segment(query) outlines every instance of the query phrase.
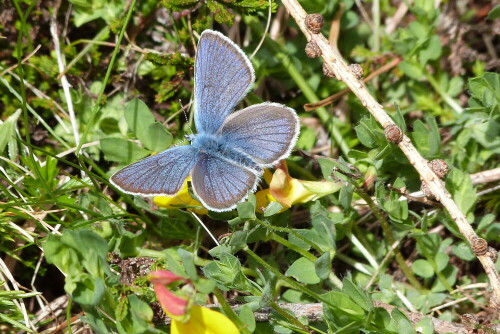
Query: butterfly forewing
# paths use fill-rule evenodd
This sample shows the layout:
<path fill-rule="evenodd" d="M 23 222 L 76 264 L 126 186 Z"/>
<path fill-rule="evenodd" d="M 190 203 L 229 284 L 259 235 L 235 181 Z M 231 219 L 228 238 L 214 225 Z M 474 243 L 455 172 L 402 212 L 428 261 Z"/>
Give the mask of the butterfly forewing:
<path fill-rule="evenodd" d="M 192 172 L 192 184 L 195 193 L 203 204 L 212 211 L 226 211 L 230 210 L 247 197 L 249 191 L 254 191 L 257 184 L 258 178 L 255 172 L 227 161 L 221 158 L 212 156 L 205 154 L 201 154 Z"/>
<path fill-rule="evenodd" d="M 205 30 L 199 40 L 195 63 L 195 89 L 194 98 L 196 127 L 199 133 L 189 137 L 193 145 L 175 147 L 126 167 L 119 171 L 111 177 L 111 182 L 117 187 L 127 193 L 147 196 L 176 194 L 187 177 L 191 172 L 193 190 L 204 206 L 213 211 L 229 211 L 246 198 L 249 192 L 255 191 L 262 169 L 273 165 L 290 154 L 299 133 L 299 122 L 295 111 L 285 106 L 273 103 L 263 103 L 232 113 L 235 107 L 243 98 L 254 82 L 253 68 L 249 60 L 237 45 L 220 33 L 210 30 Z"/>
<path fill-rule="evenodd" d="M 198 132 L 213 134 L 217 132 L 227 116 L 242 99 L 250 88 L 255 79 L 251 63 L 241 49 L 228 38 L 218 32 L 207 30 L 202 33 L 198 45 L 195 64 L 195 94 L 194 98 L 195 110 L 195 121 Z"/>
<path fill-rule="evenodd" d="M 254 105 L 229 115 L 219 131 L 220 135 L 224 137 L 226 142 L 230 142 L 237 150 L 244 152 L 261 165 L 265 166 L 269 166 L 274 164 L 288 156 L 296 141 L 299 131 L 299 120 L 294 110 L 285 106 L 274 103 L 261 103 L 263 104 Z"/>
<path fill-rule="evenodd" d="M 155 195 L 172 195 L 176 194 L 196 162 L 199 154 L 197 150 L 190 146 L 178 146 L 170 149 L 132 164 L 120 170 L 111 177 L 112 183 L 126 193 L 144 195 L 142 196 Z"/>

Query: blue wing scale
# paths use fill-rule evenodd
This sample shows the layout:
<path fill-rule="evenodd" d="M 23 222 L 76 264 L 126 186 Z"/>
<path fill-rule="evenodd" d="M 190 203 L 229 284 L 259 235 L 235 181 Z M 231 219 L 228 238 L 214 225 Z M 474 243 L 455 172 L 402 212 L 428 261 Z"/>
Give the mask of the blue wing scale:
<path fill-rule="evenodd" d="M 191 170 L 197 161 L 198 151 L 190 146 L 177 146 L 169 149 L 161 153 L 144 159 L 130 165 L 122 169 L 113 175 L 110 180 L 118 188 L 127 193 L 148 196 L 166 195 L 171 196 L 177 193 Z"/>
<path fill-rule="evenodd" d="M 299 133 L 299 120 L 294 110 L 285 106 L 274 103 L 261 103 L 263 104 L 254 105 L 229 115 L 220 129 L 219 134 L 236 149 L 247 154 L 258 163 L 265 167 L 269 167 L 277 163 L 278 161 L 287 157 L 294 146 Z"/>
<path fill-rule="evenodd" d="M 195 63 L 195 121 L 198 132 L 203 133 L 215 134 L 226 118 L 243 98 L 251 87 L 255 79 L 252 65 L 247 57 L 236 44 L 224 35 L 214 31 L 206 30 L 202 34 L 199 40 Z"/>
<path fill-rule="evenodd" d="M 193 189 L 195 193 L 204 206 L 213 211 L 228 211 L 234 208 L 238 202 L 240 202 L 247 198 L 249 192 L 255 191 L 259 178 L 255 172 L 227 161 L 221 158 L 212 156 L 205 154 L 201 154 L 191 173 Z"/>

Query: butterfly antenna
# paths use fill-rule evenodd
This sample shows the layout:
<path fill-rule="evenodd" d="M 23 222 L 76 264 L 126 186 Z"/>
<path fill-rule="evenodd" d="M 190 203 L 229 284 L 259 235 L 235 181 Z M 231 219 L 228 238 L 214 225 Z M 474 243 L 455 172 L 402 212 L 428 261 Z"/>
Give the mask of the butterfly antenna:
<path fill-rule="evenodd" d="M 187 111 L 191 105 L 192 103 L 192 101 L 190 101 L 187 105 L 182 107 L 183 115 L 184 113 L 185 120 L 188 126 L 190 136 L 194 134 L 191 127 L 191 123 L 187 113 Z"/>
<path fill-rule="evenodd" d="M 258 51 L 262 45 L 266 37 L 269 30 L 270 25 L 271 21 L 272 7 L 272 0 L 269 0 L 268 5 L 269 8 L 268 13 L 268 17 L 266 27 L 261 39 L 259 43 L 254 51 L 250 57 L 250 59 L 252 59 Z"/>
<path fill-rule="evenodd" d="M 191 214 L 198 222 L 206 231 L 218 247 L 219 245 L 220 247 L 220 243 L 218 241 L 208 228 L 194 212 L 190 212 Z"/>

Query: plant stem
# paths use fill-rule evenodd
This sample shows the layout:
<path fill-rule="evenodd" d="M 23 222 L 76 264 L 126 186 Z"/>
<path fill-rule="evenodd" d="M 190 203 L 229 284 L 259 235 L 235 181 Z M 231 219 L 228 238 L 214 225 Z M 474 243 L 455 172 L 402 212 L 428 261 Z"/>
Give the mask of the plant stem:
<path fill-rule="evenodd" d="M 265 38 L 265 44 L 274 54 L 277 59 L 281 61 L 282 66 L 286 69 L 304 95 L 310 103 L 316 102 L 320 100 L 312 88 L 311 88 L 302 74 L 294 64 L 281 45 L 267 37 Z M 354 163 L 354 159 L 350 158 L 348 154 L 350 150 L 340 131 L 329 113 L 323 106 L 314 110 L 324 124 L 332 123 L 332 125 L 329 129 L 332 136 L 343 154 L 350 163 Z M 262 35 L 264 32 L 259 22 L 253 18 L 247 17 L 246 20 L 253 30 Z"/>
<path fill-rule="evenodd" d="M 393 245 L 395 242 L 394 236 L 390 227 L 389 223 L 384 215 L 368 194 L 366 194 L 363 190 L 358 188 L 357 194 L 363 199 L 364 199 L 380 223 L 382 227 L 385 237 L 387 241 L 388 245 Z M 411 269 L 407 264 L 398 246 L 394 250 L 395 258 L 401 270 L 404 274 L 412 286 L 421 291 L 422 286 L 416 277 Z"/>
<path fill-rule="evenodd" d="M 426 78 L 434 89 L 448 105 L 450 107 L 457 113 L 460 114 L 463 112 L 463 108 L 450 96 L 442 88 L 432 75 L 427 72 L 424 67 L 423 71 L 425 74 Z"/>
<path fill-rule="evenodd" d="M 255 253 L 246 246 L 243 250 L 259 264 L 274 274 L 280 279 L 284 281 L 292 287 L 297 290 L 301 291 L 306 294 L 319 301 L 324 302 L 331 306 L 329 302 L 325 300 L 318 294 L 306 287 L 292 279 L 283 275 L 280 271 L 270 265 Z"/>
<path fill-rule="evenodd" d="M 303 256 L 305 258 L 313 262 L 315 262 L 317 259 L 314 255 L 301 248 L 285 239 L 275 233 L 272 233 L 271 238 L 275 241 L 292 250 Z"/>
<path fill-rule="evenodd" d="M 222 294 L 220 290 L 216 288 L 213 292 L 219 303 L 224 312 L 228 317 L 238 328 L 243 334 L 251 334 L 251 333 L 235 312 L 231 307 Z"/>
<path fill-rule="evenodd" d="M 90 130 L 93 126 L 96 116 L 100 109 L 101 100 L 103 96 L 112 71 L 120 48 L 121 42 L 125 33 L 126 28 L 130 19 L 136 3 L 136 0 L 132 0 L 129 8 L 124 22 L 117 40 L 116 45 L 114 50 L 108 67 L 103 81 L 102 86 L 88 122 L 81 139 L 75 151 L 75 155 L 79 156 L 80 150 Z"/>

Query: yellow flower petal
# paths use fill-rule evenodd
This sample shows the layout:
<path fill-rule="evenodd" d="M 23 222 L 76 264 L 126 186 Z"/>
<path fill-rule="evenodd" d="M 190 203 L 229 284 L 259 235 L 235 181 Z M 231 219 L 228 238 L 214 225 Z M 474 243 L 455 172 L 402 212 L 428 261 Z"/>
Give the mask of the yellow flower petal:
<path fill-rule="evenodd" d="M 240 333 L 236 325 L 223 314 L 219 312 L 198 305 L 194 305 L 191 309 L 189 320 L 185 323 L 174 320 L 171 323 L 171 334 L 238 334 Z"/>
<path fill-rule="evenodd" d="M 283 163 L 277 167 L 270 184 L 270 193 L 277 201 L 290 208 L 293 204 L 300 203 L 304 203 L 312 201 L 337 191 L 342 187 L 341 183 L 326 181 L 307 181 L 294 178 L 289 175 L 286 165 Z"/>
<path fill-rule="evenodd" d="M 188 187 L 188 182 L 191 178 L 189 176 L 184 182 L 177 194 L 171 197 L 169 196 L 158 196 L 154 197 L 154 204 L 158 206 L 170 209 L 174 209 L 185 206 L 196 206 L 203 207 L 203 205 L 198 201 L 191 197 Z M 208 214 L 208 210 L 202 209 L 188 208 L 188 210 L 196 213 L 200 215 L 204 215 Z"/>

